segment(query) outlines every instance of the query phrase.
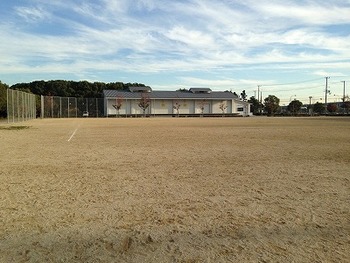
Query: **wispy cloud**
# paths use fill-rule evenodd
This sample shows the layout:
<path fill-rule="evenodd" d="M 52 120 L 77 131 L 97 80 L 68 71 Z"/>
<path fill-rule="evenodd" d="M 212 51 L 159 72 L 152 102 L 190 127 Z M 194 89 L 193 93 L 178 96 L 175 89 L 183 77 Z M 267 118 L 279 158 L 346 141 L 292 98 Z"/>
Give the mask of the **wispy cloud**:
<path fill-rule="evenodd" d="M 310 25 L 326 25 L 344 23 L 350 23 L 349 11 L 350 12 L 349 2 L 343 1 L 331 1 L 327 2 L 321 1 L 279 1 L 257 1 L 252 4 L 252 8 L 266 17 L 271 17 L 277 20 L 282 20 L 291 25 L 297 25 L 301 26 Z"/>
<path fill-rule="evenodd" d="M 94 69 L 93 78 L 103 77 L 107 74 L 133 74 L 137 79 L 140 74 L 160 74 L 154 83 L 147 84 L 162 87 L 172 84 L 162 74 L 173 75 L 172 81 L 177 81 L 179 85 L 190 85 L 213 86 L 226 89 L 232 81 L 243 87 L 273 81 L 280 82 L 291 75 L 301 78 L 313 78 L 317 72 L 347 74 L 350 61 L 350 2 L 341 0 L 326 2 L 314 0 L 303 1 L 269 0 L 254 1 L 222 0 L 218 1 L 198 0 L 167 1 L 163 0 L 106 0 L 65 2 L 57 0 L 34 0 L 23 4 L 14 3 L 9 9 L 5 19 L 0 19 L 0 32 L 3 38 L 0 43 L 1 71 L 3 76 L 25 73 L 61 73 L 68 72 L 80 78 L 84 76 L 89 80 Z M 208 79 L 208 72 L 214 73 Z"/>
<path fill-rule="evenodd" d="M 27 22 L 36 22 L 41 21 L 49 17 L 49 15 L 43 8 L 39 7 L 25 7 L 19 6 L 21 7 L 16 7 L 14 8 L 16 15 L 17 15 L 22 18 Z"/>

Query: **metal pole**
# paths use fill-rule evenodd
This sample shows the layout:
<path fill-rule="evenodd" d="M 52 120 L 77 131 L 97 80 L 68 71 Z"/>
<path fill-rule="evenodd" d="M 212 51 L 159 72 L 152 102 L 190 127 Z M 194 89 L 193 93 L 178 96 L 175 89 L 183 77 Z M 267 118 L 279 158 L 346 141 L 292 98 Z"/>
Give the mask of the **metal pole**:
<path fill-rule="evenodd" d="M 42 120 L 43 117 L 44 103 L 43 99 L 43 95 L 40 95 L 40 109 L 41 107 L 40 116 Z"/>
<path fill-rule="evenodd" d="M 329 91 L 328 90 L 328 79 L 331 77 L 325 77 L 326 81 L 325 97 L 325 104 L 327 108 L 327 96 Z"/>
<path fill-rule="evenodd" d="M 95 98 L 96 108 L 96 116 L 98 119 L 98 100 L 99 99 Z"/>
<path fill-rule="evenodd" d="M 59 108 L 59 117 L 62 118 L 62 97 L 59 97 L 59 105 L 60 103 Z"/>
<path fill-rule="evenodd" d="M 24 92 L 20 93 L 22 94 L 22 121 L 25 121 L 25 105 L 26 107 L 25 98 L 25 93 Z"/>
<path fill-rule="evenodd" d="M 25 112 L 25 119 L 28 120 L 28 116 L 29 104 L 29 97 L 28 95 L 30 94 L 26 93 L 25 94 L 25 105 L 26 103 Z"/>
<path fill-rule="evenodd" d="M 51 96 L 51 118 L 53 118 L 53 96 Z"/>
<path fill-rule="evenodd" d="M 346 81 L 341 81 L 343 84 L 343 100 L 342 98 L 344 104 L 345 101 L 345 97 L 346 89 Z"/>
<path fill-rule="evenodd" d="M 9 90 L 7 87 L 7 121 L 9 124 Z"/>
<path fill-rule="evenodd" d="M 263 94 L 261 90 L 260 92 L 260 105 L 262 105 L 263 101 L 262 96 L 263 98 Z M 261 106 L 260 111 L 260 113 L 262 113 L 262 109 L 263 110 Z"/>
<path fill-rule="evenodd" d="M 341 81 L 343 84 L 343 99 L 342 97 L 343 103 L 343 114 L 345 114 L 345 101 L 346 87 L 346 81 Z"/>
<path fill-rule="evenodd" d="M 16 91 L 17 101 L 17 122 L 19 122 L 19 116 L 20 112 L 19 105 L 19 94 L 21 93 L 17 92 Z"/>
<path fill-rule="evenodd" d="M 28 118 L 29 103 L 28 98 L 28 93 L 23 94 L 25 95 L 25 119 L 27 122 Z"/>
<path fill-rule="evenodd" d="M 14 115 L 14 107 L 15 109 L 14 104 L 14 93 L 13 95 L 14 90 L 11 90 L 12 96 L 11 95 L 12 99 L 12 118 L 13 122 L 15 122 L 14 119 L 15 118 Z"/>

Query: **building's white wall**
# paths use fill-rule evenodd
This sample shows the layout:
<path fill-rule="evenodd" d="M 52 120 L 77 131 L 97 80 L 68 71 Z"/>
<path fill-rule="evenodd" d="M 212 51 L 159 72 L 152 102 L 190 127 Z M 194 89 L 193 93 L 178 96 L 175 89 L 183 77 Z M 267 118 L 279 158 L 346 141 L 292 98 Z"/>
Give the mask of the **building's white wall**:
<path fill-rule="evenodd" d="M 230 100 L 213 100 L 212 103 L 212 113 L 218 114 L 219 113 L 223 113 L 222 109 L 220 107 L 223 102 L 226 107 L 226 110 L 225 108 L 224 113 L 232 113 L 232 101 Z"/>
<path fill-rule="evenodd" d="M 139 99 L 134 99 L 136 100 L 129 100 L 130 104 L 130 114 L 143 114 L 143 110 L 138 106 L 140 105 L 138 105 L 140 101 Z M 150 114 L 151 112 L 151 103 L 150 106 L 146 109 L 145 114 Z"/>
<path fill-rule="evenodd" d="M 233 113 L 233 102 L 234 101 L 231 100 L 227 101 L 227 113 Z"/>
<path fill-rule="evenodd" d="M 195 108 L 194 113 L 199 114 L 203 113 L 202 112 L 201 107 L 203 105 L 204 107 L 203 112 L 204 114 L 212 112 L 211 111 L 211 101 L 207 100 L 196 100 L 195 102 L 194 100 Z"/>
<path fill-rule="evenodd" d="M 194 102 L 191 100 L 179 100 L 180 105 L 181 105 L 179 110 L 179 114 L 193 114 L 194 112 Z M 176 110 L 174 110 L 174 113 L 176 113 Z"/>
<path fill-rule="evenodd" d="M 220 108 L 220 104 L 224 101 L 218 101 L 216 100 L 212 102 L 212 113 L 222 113 L 221 109 Z M 226 113 L 226 108 L 225 111 Z"/>
<path fill-rule="evenodd" d="M 116 113 L 116 111 L 114 107 L 113 108 L 113 104 L 115 104 L 115 100 L 109 99 L 107 101 L 107 115 L 117 114 Z"/>
<path fill-rule="evenodd" d="M 152 114 L 172 114 L 173 110 L 173 105 L 172 100 L 160 99 L 162 100 L 152 100 Z"/>
<path fill-rule="evenodd" d="M 180 105 L 179 114 L 201 114 L 200 106 L 203 100 L 177 100 L 167 99 L 161 100 L 155 99 L 157 100 L 152 99 L 150 105 L 146 110 L 146 114 L 176 114 L 177 112 L 173 107 L 177 101 Z M 245 116 L 249 115 L 250 111 L 250 104 L 248 103 L 237 100 L 228 100 L 223 102 L 225 102 L 227 106 L 225 113 L 237 113 Z M 139 100 L 137 99 L 125 99 L 122 104 L 122 106 L 119 113 L 122 115 L 137 114 L 143 114 L 142 109 L 138 106 Z M 203 113 L 213 113 L 217 114 L 221 113 L 220 104 L 224 101 L 220 100 L 205 100 Z M 115 99 L 108 99 L 106 103 L 106 111 L 107 115 L 116 115 L 117 112 L 113 105 L 117 104 Z M 239 112 L 239 108 L 244 109 Z"/>
<path fill-rule="evenodd" d="M 237 100 L 233 100 L 233 113 L 237 113 L 243 116 L 247 116 L 250 115 L 250 105 L 249 103 Z"/>
<path fill-rule="evenodd" d="M 115 99 L 108 99 L 106 105 L 107 108 L 106 109 L 107 115 L 115 115 L 117 114 L 117 110 L 112 106 L 117 104 Z M 122 103 L 121 109 L 119 110 L 119 114 L 123 115 L 126 114 L 130 114 L 130 100 L 124 100 Z"/>

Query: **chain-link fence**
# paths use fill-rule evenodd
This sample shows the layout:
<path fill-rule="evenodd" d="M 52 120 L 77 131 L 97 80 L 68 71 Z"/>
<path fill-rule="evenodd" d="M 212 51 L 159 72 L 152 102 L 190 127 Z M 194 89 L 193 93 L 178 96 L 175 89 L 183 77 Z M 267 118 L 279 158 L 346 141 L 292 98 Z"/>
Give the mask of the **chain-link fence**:
<path fill-rule="evenodd" d="M 7 118 L 8 122 L 19 122 L 34 119 L 38 116 L 42 118 L 65 118 L 88 117 L 104 117 L 104 102 L 103 98 L 80 98 L 68 97 L 46 96 L 40 96 L 16 90 L 8 89 L 7 92 Z"/>
<path fill-rule="evenodd" d="M 81 98 L 67 97 L 45 96 L 41 96 L 41 118 L 65 118 L 88 117 L 104 117 L 104 102 L 103 98 Z"/>
<path fill-rule="evenodd" d="M 19 122 L 37 118 L 36 117 L 36 101 L 37 97 L 36 95 L 16 90 L 8 89 L 7 90 L 7 118 L 9 123 L 12 122 Z"/>

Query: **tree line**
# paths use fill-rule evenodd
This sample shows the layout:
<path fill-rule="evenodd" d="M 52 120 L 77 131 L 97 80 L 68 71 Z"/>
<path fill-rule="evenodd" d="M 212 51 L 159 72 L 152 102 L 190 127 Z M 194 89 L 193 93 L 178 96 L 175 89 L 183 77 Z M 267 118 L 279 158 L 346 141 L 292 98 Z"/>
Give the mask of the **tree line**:
<path fill-rule="evenodd" d="M 0 118 L 5 118 L 7 115 L 7 90 L 9 87 L 8 85 L 3 83 L 0 80 Z"/>
<path fill-rule="evenodd" d="M 310 114 L 334 114 L 338 112 L 345 114 L 349 114 L 350 106 L 350 101 L 344 99 L 344 100 L 341 104 L 333 103 L 329 103 L 326 105 L 317 101 L 315 104 L 304 106 L 302 102 L 296 99 L 290 102 L 286 107 L 282 107 L 279 105 L 280 99 L 274 95 L 270 95 L 265 98 L 263 103 L 257 100 L 254 96 L 249 98 L 248 102 L 251 103 L 251 109 L 254 115 L 258 115 L 265 114 L 271 116 L 278 114 L 283 115 L 295 115 L 300 114 L 303 107 L 308 111 L 303 113 Z"/>
<path fill-rule="evenodd" d="M 58 80 L 54 80 L 46 81 L 40 80 L 42 81 L 35 81 L 28 83 L 17 83 L 9 88 L 27 92 L 39 95 L 50 96 L 70 97 L 85 98 L 102 98 L 103 90 L 127 90 L 131 86 L 146 86 L 141 83 L 133 83 L 113 82 L 109 83 L 99 82 L 77 81 Z"/>

